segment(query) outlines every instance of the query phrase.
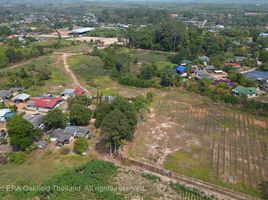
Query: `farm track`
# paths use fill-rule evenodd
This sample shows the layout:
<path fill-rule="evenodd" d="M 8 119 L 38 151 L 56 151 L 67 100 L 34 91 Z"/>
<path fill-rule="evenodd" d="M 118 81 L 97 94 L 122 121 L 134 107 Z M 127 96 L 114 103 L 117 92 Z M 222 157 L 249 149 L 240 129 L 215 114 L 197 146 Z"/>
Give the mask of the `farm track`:
<path fill-rule="evenodd" d="M 36 58 L 32 58 L 28 60 L 24 61 L 21 62 L 7 67 L 2 69 L 0 69 L 0 72 L 3 72 L 9 70 L 15 69 L 31 63 L 32 62 L 37 60 L 39 60 L 37 59 L 41 57 L 34 57 Z"/>
<path fill-rule="evenodd" d="M 82 53 L 68 53 L 54 52 L 54 54 L 58 55 L 62 55 L 63 63 L 64 68 L 67 73 L 71 78 L 75 87 L 77 87 L 81 88 L 85 91 L 87 95 L 91 96 L 92 95 L 90 91 L 89 91 L 83 86 L 82 85 L 79 81 L 76 76 L 70 68 L 70 67 L 67 61 L 67 58 L 71 56 L 78 55 L 82 55 Z"/>

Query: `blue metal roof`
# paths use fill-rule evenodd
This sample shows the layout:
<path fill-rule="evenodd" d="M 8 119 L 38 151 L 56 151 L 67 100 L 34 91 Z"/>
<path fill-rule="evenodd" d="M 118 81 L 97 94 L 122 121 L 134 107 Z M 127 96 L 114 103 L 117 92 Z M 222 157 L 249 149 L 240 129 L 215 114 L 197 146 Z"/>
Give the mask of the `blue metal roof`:
<path fill-rule="evenodd" d="M 175 70 L 181 73 L 185 72 L 186 70 L 185 66 L 175 66 Z"/>
<path fill-rule="evenodd" d="M 255 79 L 256 80 L 263 81 L 268 80 L 268 71 L 260 71 L 256 70 L 254 71 L 248 72 L 244 74 L 247 78 Z"/>

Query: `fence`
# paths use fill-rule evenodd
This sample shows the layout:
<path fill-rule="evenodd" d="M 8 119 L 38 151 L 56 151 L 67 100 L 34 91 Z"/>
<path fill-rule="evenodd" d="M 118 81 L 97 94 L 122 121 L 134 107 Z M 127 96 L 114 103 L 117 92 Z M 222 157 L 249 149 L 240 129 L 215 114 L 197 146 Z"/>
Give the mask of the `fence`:
<path fill-rule="evenodd" d="M 130 158 L 127 158 L 119 154 L 116 157 L 116 158 L 129 164 L 137 167 L 141 169 L 161 175 L 172 179 L 181 184 L 182 183 L 188 185 L 186 184 L 193 186 L 202 190 L 207 190 L 214 194 L 218 196 L 224 196 L 228 198 L 239 200 L 253 200 L 257 198 L 251 197 L 249 197 L 243 194 L 237 193 L 225 188 L 218 186 L 202 181 L 191 178 L 186 176 L 175 174 L 171 172 L 168 170 L 154 166 L 147 164 L 141 162 Z"/>

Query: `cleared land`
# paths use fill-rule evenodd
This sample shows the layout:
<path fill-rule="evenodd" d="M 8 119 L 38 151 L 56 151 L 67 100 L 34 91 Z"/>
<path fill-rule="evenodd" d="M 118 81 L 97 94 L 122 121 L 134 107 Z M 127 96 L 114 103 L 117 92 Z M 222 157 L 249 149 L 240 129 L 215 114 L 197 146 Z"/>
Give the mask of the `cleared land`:
<path fill-rule="evenodd" d="M 241 190 L 249 194 L 257 195 L 268 178 L 267 170 L 268 166 L 267 158 L 268 152 L 267 120 L 261 118 L 257 118 L 231 109 L 220 104 L 216 104 L 205 98 L 178 90 L 172 91 L 164 91 L 156 93 L 155 102 L 151 109 L 151 111 L 145 118 L 145 122 L 139 124 L 133 140 L 126 145 L 125 153 L 138 160 L 162 166 L 172 171 L 196 178 Z"/>
<path fill-rule="evenodd" d="M 267 137 L 268 124 L 267 119 L 249 115 L 232 109 L 220 103 L 214 103 L 210 99 L 193 94 L 177 89 L 168 89 L 164 90 L 150 89 L 145 89 L 121 86 L 107 76 L 95 74 L 88 83 L 88 87 L 94 91 L 104 91 L 104 94 L 108 95 L 117 93 L 124 96 L 129 97 L 141 94 L 145 94 L 149 90 L 154 92 L 155 96 L 155 100 L 151 107 L 151 111 L 147 115 L 144 122 L 139 123 L 133 141 L 127 143 L 124 149 L 124 153 L 129 156 L 140 161 L 158 165 L 175 172 L 237 190 L 256 196 L 259 196 L 268 180 L 268 163 L 267 159 L 268 153 L 268 135 Z M 155 61 L 160 69 L 167 66 L 169 53 L 133 50 L 123 48 L 119 50 L 129 53 L 132 59 L 138 58 L 139 63 L 149 63 Z M 73 69 L 75 74 L 83 80 L 87 80 L 85 76 L 91 72 L 94 67 L 87 66 L 82 64 L 85 60 L 90 63 L 99 58 L 87 56 L 73 56 L 70 61 L 71 68 Z M 131 64 L 133 71 L 139 71 L 139 64 Z M 104 67 L 99 64 L 100 70 Z"/>
<path fill-rule="evenodd" d="M 267 158 L 268 152 L 267 120 L 259 117 L 249 115 L 232 109 L 219 103 L 215 103 L 207 98 L 176 89 L 159 90 L 155 89 L 145 89 L 123 86 L 110 79 L 108 75 L 95 73 L 94 71 L 103 70 L 103 65 L 97 57 L 82 55 L 71 57 L 69 61 L 71 68 L 77 76 L 87 83 L 88 88 L 94 92 L 103 90 L 105 95 L 119 94 L 128 97 L 132 97 L 140 94 L 144 94 L 149 90 L 154 92 L 155 96 L 155 100 L 151 107 L 151 111 L 147 115 L 144 122 L 139 123 L 133 141 L 127 143 L 124 149 L 126 155 L 143 162 L 157 165 L 178 173 L 217 184 L 253 195 L 258 197 L 267 183 L 268 178 L 268 174 L 267 170 L 268 166 Z M 128 52 L 132 60 L 138 59 L 138 64 L 131 63 L 131 71 L 138 73 L 142 63 L 148 63 L 155 62 L 159 69 L 163 69 L 166 65 L 173 66 L 168 60 L 170 53 L 136 50 L 130 50 L 122 47 L 120 51 Z"/>

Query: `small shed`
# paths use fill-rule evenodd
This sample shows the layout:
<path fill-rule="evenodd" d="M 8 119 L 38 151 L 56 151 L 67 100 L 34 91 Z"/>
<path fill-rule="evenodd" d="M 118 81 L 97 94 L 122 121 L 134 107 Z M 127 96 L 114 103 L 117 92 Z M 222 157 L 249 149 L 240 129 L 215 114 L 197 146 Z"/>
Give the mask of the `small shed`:
<path fill-rule="evenodd" d="M 181 74 L 186 72 L 186 67 L 181 65 L 180 66 L 176 66 L 174 67 L 176 71 L 176 72 Z"/>
<path fill-rule="evenodd" d="M 48 142 L 46 141 L 40 141 L 36 142 L 33 144 L 37 146 L 37 148 L 42 149 L 46 149 L 48 145 Z"/>

